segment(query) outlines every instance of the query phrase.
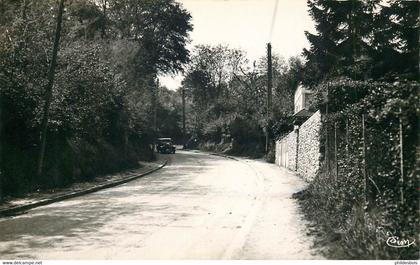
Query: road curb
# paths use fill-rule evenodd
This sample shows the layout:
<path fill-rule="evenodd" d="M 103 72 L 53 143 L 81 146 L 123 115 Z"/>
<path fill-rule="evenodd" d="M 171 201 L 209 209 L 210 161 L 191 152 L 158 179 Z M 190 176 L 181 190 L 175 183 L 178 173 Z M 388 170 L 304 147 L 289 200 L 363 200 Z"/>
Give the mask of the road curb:
<path fill-rule="evenodd" d="M 168 160 L 164 160 L 162 164 L 157 167 L 146 172 L 135 176 L 120 180 L 114 182 L 101 185 L 84 190 L 73 192 L 59 196 L 23 205 L 0 210 L 0 217 L 8 216 L 34 208 L 50 204 L 72 198 L 92 193 L 100 190 L 117 186 L 131 181 L 142 177 L 150 174 L 162 168 L 167 164 Z"/>
<path fill-rule="evenodd" d="M 210 155 L 222 157 L 237 161 L 241 161 L 240 160 L 232 156 L 227 155 L 220 153 L 210 153 Z"/>

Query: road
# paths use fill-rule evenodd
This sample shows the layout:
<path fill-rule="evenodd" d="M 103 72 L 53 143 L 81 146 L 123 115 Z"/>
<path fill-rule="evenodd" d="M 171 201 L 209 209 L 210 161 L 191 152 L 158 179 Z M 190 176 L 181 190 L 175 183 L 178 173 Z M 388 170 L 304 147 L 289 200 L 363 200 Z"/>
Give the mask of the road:
<path fill-rule="evenodd" d="M 166 167 L 150 175 L 123 185 L 72 199 L 33 209 L 23 215 L 0 219 L 0 259 L 320 259 L 313 247 L 313 238 L 306 235 L 306 225 L 297 206 L 297 202 L 290 197 L 293 193 L 304 188 L 305 184 L 301 179 L 274 165 L 261 161 L 241 159 L 237 160 L 196 152 L 181 151 L 174 155 L 169 155 L 170 161 Z"/>

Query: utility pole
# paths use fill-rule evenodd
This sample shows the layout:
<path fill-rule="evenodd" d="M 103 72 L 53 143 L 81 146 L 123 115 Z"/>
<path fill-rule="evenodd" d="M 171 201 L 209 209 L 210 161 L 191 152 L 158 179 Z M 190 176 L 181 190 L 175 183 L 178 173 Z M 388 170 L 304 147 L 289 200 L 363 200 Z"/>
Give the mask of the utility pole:
<path fill-rule="evenodd" d="M 183 145 L 185 144 L 186 140 L 186 119 L 185 96 L 185 88 L 186 87 L 182 86 L 182 123 L 183 133 L 183 137 L 182 142 L 183 140 Z"/>
<path fill-rule="evenodd" d="M 64 7 L 64 0 L 60 0 L 57 18 L 57 22 L 56 27 L 53 47 L 51 63 L 49 68 L 48 77 L 48 82 L 46 88 L 45 98 L 45 102 L 43 108 L 43 114 L 41 126 L 41 140 L 40 153 L 39 157 L 37 174 L 39 178 L 42 174 L 45 152 L 47 131 L 50 106 L 52 99 L 52 91 L 54 83 L 55 71 L 56 66 L 57 62 L 57 57 L 59 46 L 59 42 L 61 34 L 62 18 Z"/>
<path fill-rule="evenodd" d="M 330 145 L 329 140 L 329 116 L 328 118 L 329 112 L 329 106 L 328 102 L 329 94 L 329 81 L 327 81 L 326 101 L 325 110 L 325 115 L 326 119 L 325 124 L 325 135 L 326 133 L 325 142 L 325 161 L 327 176 L 330 177 L 330 154 L 329 149 Z"/>
<path fill-rule="evenodd" d="M 153 94 L 153 125 L 156 136 L 156 137 L 158 136 L 157 133 L 157 109 L 159 93 L 159 80 L 160 79 L 156 78 L 156 88 L 154 93 Z"/>
<path fill-rule="evenodd" d="M 269 137 L 269 123 L 271 115 L 272 97 L 272 58 L 271 47 L 271 43 L 268 43 L 267 46 L 267 103 L 266 122 L 267 120 L 266 127 L 266 146 L 265 150 L 267 154 L 269 150 L 270 135 Z"/>

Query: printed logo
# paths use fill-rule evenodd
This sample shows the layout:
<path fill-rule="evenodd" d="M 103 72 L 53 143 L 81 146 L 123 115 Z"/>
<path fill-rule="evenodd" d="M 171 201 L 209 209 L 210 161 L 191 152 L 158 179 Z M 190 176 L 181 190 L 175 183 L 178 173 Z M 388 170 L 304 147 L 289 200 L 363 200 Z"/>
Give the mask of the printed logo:
<path fill-rule="evenodd" d="M 386 237 L 388 237 L 386 241 L 386 244 L 390 247 L 397 248 L 401 248 L 410 247 L 410 246 L 415 244 L 415 240 L 410 241 L 409 239 L 401 239 L 397 236 L 390 232 L 384 232 L 384 228 L 382 227 L 378 227 L 376 231 L 381 233 Z"/>
<path fill-rule="evenodd" d="M 387 238 L 386 244 L 391 247 L 398 248 L 400 248 L 409 247 L 415 243 L 415 240 L 411 241 L 408 239 L 401 239 L 398 237 L 393 235 Z"/>

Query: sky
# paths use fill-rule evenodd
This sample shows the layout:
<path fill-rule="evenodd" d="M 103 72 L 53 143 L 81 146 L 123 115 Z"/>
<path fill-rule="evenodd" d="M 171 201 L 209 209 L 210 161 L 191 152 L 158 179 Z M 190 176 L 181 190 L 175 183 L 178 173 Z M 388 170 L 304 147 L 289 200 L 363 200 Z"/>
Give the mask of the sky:
<path fill-rule="evenodd" d="M 266 55 L 266 44 L 271 41 L 273 52 L 287 58 L 293 56 L 300 55 L 304 47 L 309 47 L 309 43 L 304 35 L 304 31 L 314 32 L 314 23 L 308 13 L 307 9 L 306 0 L 277 0 L 278 4 L 275 19 L 275 23 L 273 24 L 273 15 L 276 4 L 276 0 L 175 0 L 181 3 L 192 15 L 192 22 L 195 28 L 190 34 L 191 41 L 190 48 L 198 44 L 209 44 L 213 45 L 222 44 L 226 44 L 233 48 L 239 48 L 245 51 L 250 61 L 258 60 L 261 57 Z M 174 77 L 168 76 L 160 78 L 161 83 L 170 89 L 175 89 L 179 87 L 183 76 L 178 75 Z M 270 30 L 272 27 L 272 33 L 270 38 Z"/>

